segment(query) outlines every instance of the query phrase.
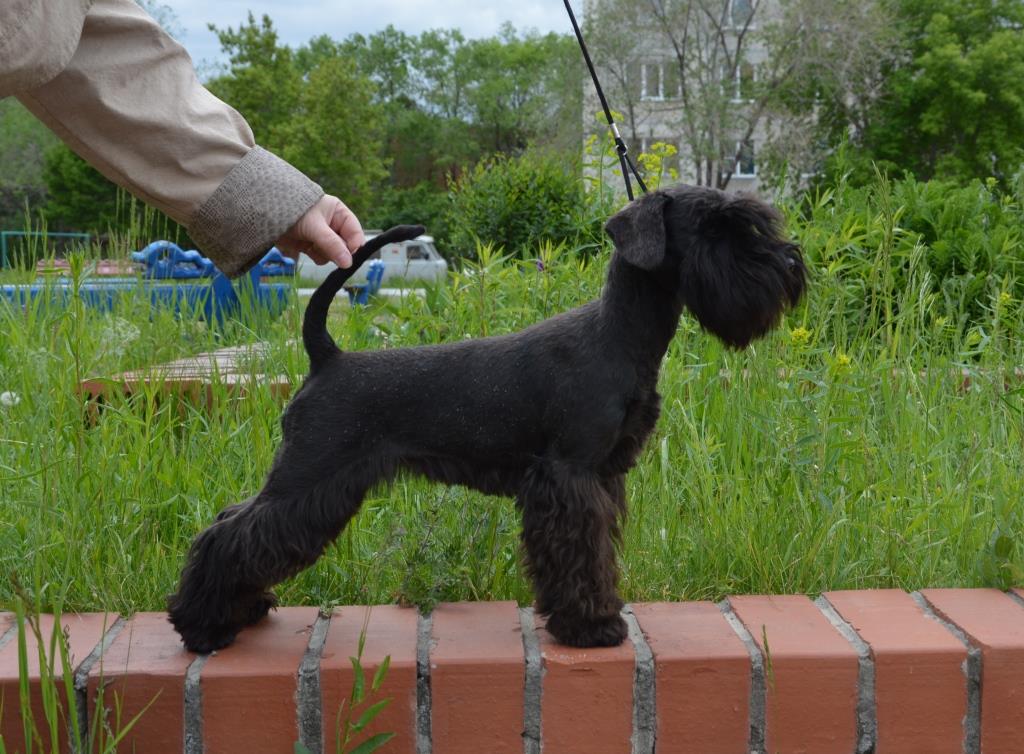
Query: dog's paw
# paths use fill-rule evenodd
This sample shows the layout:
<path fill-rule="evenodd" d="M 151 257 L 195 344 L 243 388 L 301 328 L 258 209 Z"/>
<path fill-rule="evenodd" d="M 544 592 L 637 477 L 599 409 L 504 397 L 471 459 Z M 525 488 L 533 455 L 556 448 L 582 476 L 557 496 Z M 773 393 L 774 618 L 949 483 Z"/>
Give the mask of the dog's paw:
<path fill-rule="evenodd" d="M 549 618 L 546 627 L 559 643 L 569 646 L 582 648 L 619 646 L 628 636 L 628 628 L 624 619 L 618 614 L 603 619 L 586 621 L 581 619 L 565 620 L 553 615 Z"/>
<path fill-rule="evenodd" d="M 226 648 L 234 642 L 239 632 L 235 629 L 216 631 L 200 635 L 183 635 L 182 640 L 186 650 L 199 654 L 205 654 Z"/>
<path fill-rule="evenodd" d="M 247 626 L 255 624 L 264 618 L 272 608 L 276 608 L 278 601 L 275 594 L 270 591 L 266 591 L 252 600 L 248 607 L 247 613 L 243 620 L 243 624 Z"/>
<path fill-rule="evenodd" d="M 199 606 L 195 605 L 187 606 L 174 595 L 169 600 L 169 620 L 180 635 L 186 650 L 202 654 L 222 649 L 232 644 L 242 629 L 257 623 L 265 617 L 269 611 L 277 605 L 276 595 L 269 591 L 246 593 L 237 597 L 226 611 L 219 612 L 219 621 L 213 623 L 208 619 L 213 609 L 210 605 Z"/>

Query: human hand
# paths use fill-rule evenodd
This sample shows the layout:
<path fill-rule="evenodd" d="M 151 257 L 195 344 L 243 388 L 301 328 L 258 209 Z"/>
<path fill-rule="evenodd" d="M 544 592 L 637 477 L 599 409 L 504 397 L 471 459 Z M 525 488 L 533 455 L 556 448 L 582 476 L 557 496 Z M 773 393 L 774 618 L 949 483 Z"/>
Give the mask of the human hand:
<path fill-rule="evenodd" d="M 351 253 L 365 243 L 365 237 L 359 220 L 341 200 L 331 195 L 325 195 L 312 207 L 282 236 L 275 243 L 278 249 L 291 258 L 297 259 L 300 252 L 305 253 L 319 265 L 330 261 L 341 267 L 346 268 L 352 265 Z"/>

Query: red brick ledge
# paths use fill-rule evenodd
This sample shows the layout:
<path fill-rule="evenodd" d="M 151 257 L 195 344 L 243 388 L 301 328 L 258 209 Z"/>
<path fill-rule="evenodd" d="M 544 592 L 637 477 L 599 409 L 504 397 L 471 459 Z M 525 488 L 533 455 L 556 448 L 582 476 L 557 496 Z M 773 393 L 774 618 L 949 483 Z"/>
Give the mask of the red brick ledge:
<path fill-rule="evenodd" d="M 369 679 L 387 655 L 391 665 L 381 693 L 393 700 L 362 736 L 387 731 L 396 735 L 383 751 L 421 754 L 433 752 L 698 752 L 702 754 L 764 752 L 1020 752 L 1024 719 L 1024 590 L 1005 593 L 992 589 L 929 589 L 912 595 L 899 590 L 829 592 L 814 601 L 804 596 L 740 596 L 721 602 L 637 604 L 625 609 L 631 640 L 614 649 L 578 650 L 556 645 L 532 613 L 511 603 L 443 603 L 428 617 L 406 608 L 382 606 L 371 608 L 362 663 Z M 79 721 L 92 721 L 101 683 L 105 707 L 119 700 L 122 721 L 149 706 L 120 749 L 159 753 L 291 752 L 299 739 L 313 752 L 335 751 L 335 714 L 353 684 L 351 663 L 368 608 L 344 607 L 322 616 L 315 608 L 281 608 L 257 627 L 243 632 L 234 646 L 206 657 L 186 653 L 162 613 L 142 613 L 127 619 L 97 613 L 63 617 L 73 662 Z M 0 614 L 0 692 L 4 701 L 0 733 L 9 752 L 22 750 L 16 631 L 11 614 Z M 34 695 L 38 697 L 38 671 L 30 661 Z M 53 629 L 52 617 L 42 616 L 43 632 Z"/>

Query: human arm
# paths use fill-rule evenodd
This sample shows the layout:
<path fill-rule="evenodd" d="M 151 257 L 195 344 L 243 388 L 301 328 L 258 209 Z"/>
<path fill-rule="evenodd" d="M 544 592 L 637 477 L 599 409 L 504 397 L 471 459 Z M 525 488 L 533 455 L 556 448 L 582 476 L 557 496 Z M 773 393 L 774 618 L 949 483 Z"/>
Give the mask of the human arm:
<path fill-rule="evenodd" d="M 292 166 L 256 144 L 251 130 L 241 115 L 207 91 L 199 82 L 187 53 L 131 0 L 98 0 L 88 9 L 74 55 L 61 71 L 46 82 L 16 93 L 21 101 L 77 153 L 113 181 L 185 226 L 193 240 L 227 275 L 240 275 L 279 240 L 285 252 L 308 251 L 318 261 L 328 258 L 347 267 L 349 246 L 361 245 L 363 237 L 358 220 L 337 198 L 325 196 L 321 188 Z"/>

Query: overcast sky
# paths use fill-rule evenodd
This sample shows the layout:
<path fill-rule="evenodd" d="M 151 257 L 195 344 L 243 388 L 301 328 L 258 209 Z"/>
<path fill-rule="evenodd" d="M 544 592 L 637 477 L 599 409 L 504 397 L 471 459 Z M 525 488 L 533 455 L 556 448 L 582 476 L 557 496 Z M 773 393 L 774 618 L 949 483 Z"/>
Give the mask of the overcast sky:
<path fill-rule="evenodd" d="M 571 28 L 561 0 L 383 0 L 286 0 L 156 0 L 172 9 L 184 34 L 181 40 L 198 66 L 221 61 L 219 46 L 215 37 L 206 27 L 209 22 L 221 27 L 240 25 L 250 10 L 258 17 L 264 13 L 270 15 L 283 42 L 292 46 L 303 44 L 315 35 L 326 34 L 339 40 L 354 32 L 369 33 L 391 25 L 413 35 L 430 28 L 460 28 L 468 38 L 493 35 L 504 21 L 511 21 L 517 29 L 534 28 L 542 32 L 552 31 L 569 32 Z M 580 15 L 582 0 L 572 0 L 574 11 Z"/>

